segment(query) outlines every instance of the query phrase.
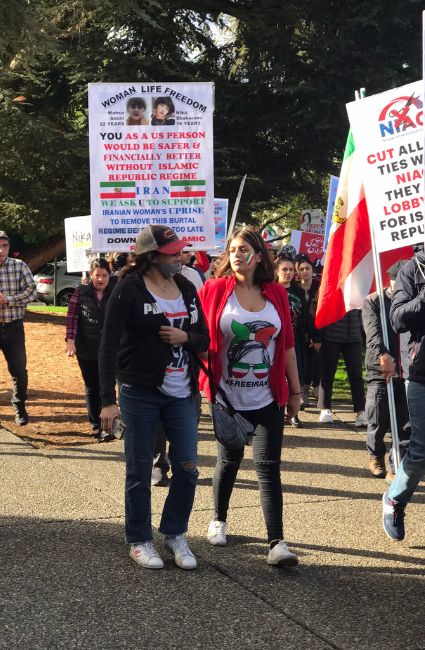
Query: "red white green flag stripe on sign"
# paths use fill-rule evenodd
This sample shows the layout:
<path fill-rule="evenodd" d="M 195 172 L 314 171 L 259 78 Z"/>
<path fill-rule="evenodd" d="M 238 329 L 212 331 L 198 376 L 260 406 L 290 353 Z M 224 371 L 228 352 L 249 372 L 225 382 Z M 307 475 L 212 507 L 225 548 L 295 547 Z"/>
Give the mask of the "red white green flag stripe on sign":
<path fill-rule="evenodd" d="M 205 197 L 206 193 L 205 189 L 206 181 L 204 180 L 177 180 L 170 182 L 170 197 L 173 198 L 196 197 Z"/>
<path fill-rule="evenodd" d="M 100 198 L 103 199 L 128 198 L 126 199 L 136 198 L 136 185 L 134 181 L 125 181 L 123 182 L 100 182 Z"/>

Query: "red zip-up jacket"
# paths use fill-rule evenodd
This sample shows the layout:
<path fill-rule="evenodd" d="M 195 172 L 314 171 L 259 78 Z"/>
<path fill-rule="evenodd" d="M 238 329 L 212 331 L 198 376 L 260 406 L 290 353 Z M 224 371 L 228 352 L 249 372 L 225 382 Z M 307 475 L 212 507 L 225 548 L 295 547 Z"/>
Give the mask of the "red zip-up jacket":
<path fill-rule="evenodd" d="M 290 315 L 287 293 L 284 287 L 274 282 L 266 282 L 261 285 L 263 296 L 272 303 L 277 311 L 281 321 L 281 330 L 276 340 L 275 354 L 269 377 L 271 391 L 274 399 L 280 407 L 288 402 L 288 387 L 285 374 L 285 350 L 294 347 L 294 338 Z M 212 372 L 215 384 L 219 384 L 222 373 L 222 368 L 219 350 L 221 349 L 222 335 L 220 328 L 220 319 L 226 303 L 234 289 L 236 282 L 235 276 L 208 280 L 199 292 L 199 296 L 210 332 L 210 344 L 209 353 Z M 210 401 L 212 401 L 208 379 L 202 370 L 199 379 L 200 387 Z"/>

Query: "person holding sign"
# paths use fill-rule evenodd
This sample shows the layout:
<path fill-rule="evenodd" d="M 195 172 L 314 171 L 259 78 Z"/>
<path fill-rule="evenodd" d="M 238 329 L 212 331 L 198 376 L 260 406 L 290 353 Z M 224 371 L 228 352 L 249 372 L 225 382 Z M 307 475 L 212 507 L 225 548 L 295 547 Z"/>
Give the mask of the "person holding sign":
<path fill-rule="evenodd" d="M 385 346 L 382 328 L 379 295 L 375 292 L 366 297 L 362 311 L 362 317 L 366 340 L 365 366 L 366 370 L 367 392 L 366 400 L 367 438 L 366 446 L 369 456 L 369 469 L 372 475 L 377 478 L 386 478 L 390 483 L 395 474 L 393 454 L 392 449 L 388 458 L 389 468 L 387 472 L 385 461 L 386 447 L 384 438 L 391 423 L 387 389 L 386 385 L 392 377 L 396 411 L 398 436 L 400 441 L 400 453 L 402 457 L 406 451 L 410 436 L 410 425 L 403 371 L 401 364 L 401 344 L 400 335 L 396 334 L 389 323 L 389 315 L 392 295 L 398 270 L 403 266 L 405 260 L 399 260 L 387 270 L 390 280 L 390 288 L 384 290 L 385 317 L 387 324 L 389 347 Z"/>
<path fill-rule="evenodd" d="M 127 427 L 125 435 L 126 485 L 125 492 L 126 540 L 130 547 L 130 557 L 142 567 L 150 569 L 162 569 L 164 564 L 154 545 L 151 520 L 151 478 L 156 430 L 160 420 L 170 444 L 169 456 L 172 468 L 172 478 L 162 514 L 159 530 L 165 537 L 165 547 L 174 553 L 175 564 L 183 569 L 196 569 L 197 562 L 189 547 L 185 536 L 193 503 L 198 475 L 197 460 L 197 425 L 198 365 L 194 356 L 208 350 L 209 336 L 195 286 L 181 274 L 181 251 L 186 244 L 171 228 L 152 224 L 139 232 L 135 245 L 135 264 L 125 268 L 109 302 L 99 354 L 99 370 L 103 408 L 101 414 L 102 427 L 109 433 L 121 409 L 122 419 Z M 115 376 L 118 380 L 120 409 L 116 403 Z"/>
<path fill-rule="evenodd" d="M 294 339 L 286 289 L 274 281 L 274 268 L 263 239 L 253 228 L 241 228 L 231 237 L 214 279 L 207 281 L 199 293 L 210 329 L 211 343 L 209 353 L 212 381 L 202 372 L 199 384 L 211 402 L 214 397 L 211 393 L 214 383 L 223 390 L 231 406 L 254 426 L 253 449 L 254 466 L 258 477 L 262 509 L 266 524 L 269 547 L 267 561 L 270 565 L 288 567 L 298 565 L 297 555 L 289 550 L 284 541 L 282 520 L 283 512 L 282 488 L 280 470 L 285 404 L 290 418 L 298 414 L 301 394 L 294 348 Z M 244 455 L 244 447 L 230 450 L 217 441 L 218 456 L 213 482 L 214 504 L 214 518 L 210 523 L 207 536 L 210 543 L 215 546 L 226 545 L 227 512 L 238 470 Z"/>
<path fill-rule="evenodd" d="M 407 395 L 411 427 L 411 435 L 409 447 L 401 462 L 391 486 L 383 496 L 383 523 L 384 531 L 390 539 L 397 541 L 403 540 L 405 536 L 404 516 L 406 506 L 411 499 L 419 483 L 425 475 L 425 314 L 425 253 L 418 253 L 402 267 L 397 276 L 390 311 L 390 321 L 395 332 L 410 332 L 408 351 L 404 353 L 405 360 L 409 362 Z"/>

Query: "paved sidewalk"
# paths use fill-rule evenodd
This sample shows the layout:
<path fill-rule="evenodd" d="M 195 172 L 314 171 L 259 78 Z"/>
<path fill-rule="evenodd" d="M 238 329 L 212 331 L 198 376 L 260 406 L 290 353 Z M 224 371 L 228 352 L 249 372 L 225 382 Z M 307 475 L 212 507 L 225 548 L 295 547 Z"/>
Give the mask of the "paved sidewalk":
<path fill-rule="evenodd" d="M 269 648 L 296 649 L 353 648 L 425 648 L 422 605 L 425 601 L 425 492 L 423 486 L 406 512 L 407 540 L 397 544 L 387 539 L 382 530 L 380 499 L 386 483 L 368 477 L 365 437 L 349 424 L 354 415 L 341 405 L 335 425 L 317 425 L 317 410 L 302 414 L 305 428 L 285 430 L 283 471 L 286 541 L 300 555 L 300 568 L 284 571 L 267 566 L 264 528 L 250 450 L 241 469 L 231 503 L 228 547 L 211 548 L 204 537 L 211 514 L 211 479 L 215 461 L 215 446 L 207 415 L 203 415 L 200 426 L 200 477 L 190 530 L 191 545 L 200 562 L 197 572 L 185 572 L 175 567 L 170 556 L 162 552 L 167 568 L 158 572 L 141 569 L 129 559 L 123 540 L 123 446 L 121 442 L 57 449 L 36 449 L 0 427 L 0 649 L 80 648 L 122 649 Z M 154 522 L 157 526 L 165 489 L 153 489 Z M 163 542 L 157 535 L 158 549 Z"/>

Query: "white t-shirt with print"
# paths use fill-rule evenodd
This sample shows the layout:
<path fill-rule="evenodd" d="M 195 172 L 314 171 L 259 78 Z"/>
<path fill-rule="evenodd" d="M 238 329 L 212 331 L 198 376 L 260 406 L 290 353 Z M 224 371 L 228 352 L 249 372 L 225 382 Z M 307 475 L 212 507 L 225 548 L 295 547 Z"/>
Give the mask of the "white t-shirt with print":
<path fill-rule="evenodd" d="M 269 372 L 274 360 L 276 341 L 281 329 L 281 321 L 277 311 L 270 301 L 266 301 L 265 307 L 259 312 L 246 311 L 239 303 L 234 292 L 229 297 L 220 320 L 220 329 L 223 336 L 223 343 L 220 352 L 222 368 L 222 375 L 219 386 L 225 391 L 231 405 L 238 410 L 254 410 L 265 407 L 274 400 L 269 386 Z M 217 400 L 222 401 L 218 393 Z"/>
<path fill-rule="evenodd" d="M 180 345 L 178 346 L 172 346 L 172 359 L 167 367 L 163 383 L 159 388 L 163 393 L 173 397 L 182 398 L 186 398 L 191 394 L 190 379 L 188 371 L 188 352 L 184 346 Z M 183 298 L 181 294 L 177 299 L 170 300 L 166 300 L 150 292 L 154 298 L 158 307 L 157 311 L 163 313 L 169 321 L 170 326 L 182 329 L 190 323 L 190 316 L 187 311 Z"/>

